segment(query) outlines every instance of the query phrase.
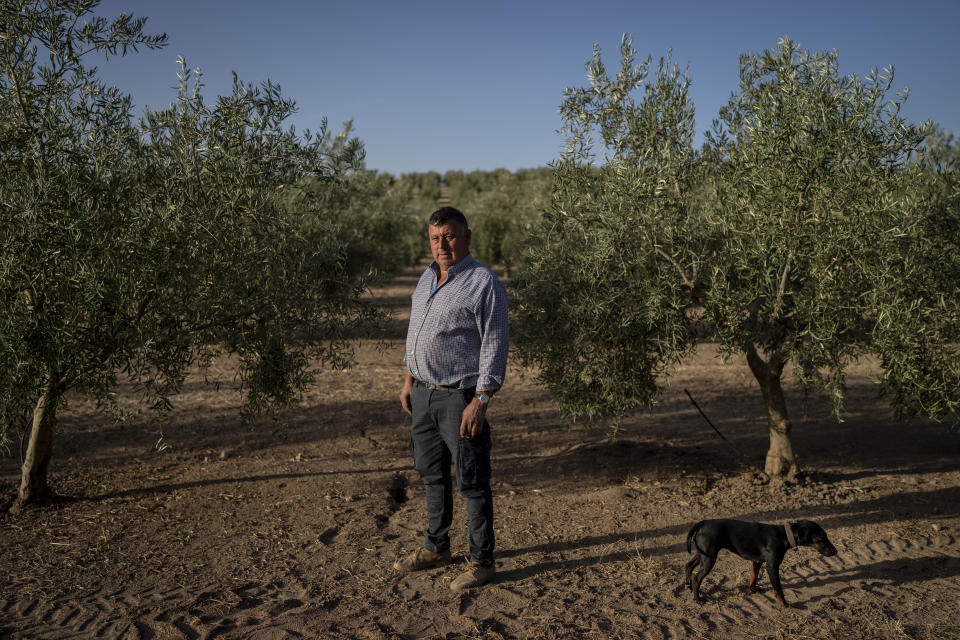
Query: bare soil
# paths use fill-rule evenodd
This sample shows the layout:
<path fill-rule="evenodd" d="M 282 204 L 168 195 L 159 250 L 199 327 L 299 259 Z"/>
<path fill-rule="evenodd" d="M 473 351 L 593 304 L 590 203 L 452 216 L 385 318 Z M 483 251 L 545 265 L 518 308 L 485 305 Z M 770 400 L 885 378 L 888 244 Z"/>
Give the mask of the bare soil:
<path fill-rule="evenodd" d="M 346 372 L 327 372 L 299 408 L 251 427 L 240 424 L 227 362 L 211 372 L 225 382 L 219 392 L 196 374 L 175 401 L 176 411 L 161 423 L 142 413 L 120 426 L 79 402 L 62 414 L 50 481 L 62 498 L 55 506 L 0 518 L 0 638 L 697 638 L 960 638 L 960 438 L 953 427 L 922 421 L 899 423 L 877 395 L 869 361 L 851 372 L 848 414 L 838 424 L 822 399 L 789 390 L 796 448 L 805 476 L 798 485 L 759 485 L 737 451 L 761 466 L 768 441 L 759 393 L 744 362 L 722 363 L 711 344 L 680 368 L 658 407 L 623 420 L 617 440 L 608 439 L 609 424 L 565 424 L 533 377 L 513 367 L 491 407 L 498 572 L 493 584 L 459 594 L 449 591 L 450 578 L 465 567 L 466 525 L 462 500 L 456 499 L 452 566 L 402 576 L 391 568 L 397 555 L 420 545 L 425 521 L 424 493 L 411 461 L 408 424 L 398 402 L 406 306 L 418 273 L 411 271 L 373 295 L 394 314 L 381 346 L 357 343 L 357 366 Z M 717 516 L 768 522 L 810 518 L 824 526 L 840 555 L 825 559 L 808 547 L 788 552 L 781 574 L 791 609 L 780 609 L 764 574 L 759 595 L 747 593 L 750 564 L 725 551 L 704 584 L 705 605 L 697 605 L 681 585 L 685 535 L 692 523 Z M 18 479 L 17 453 L 0 460 L 0 501 L 11 499 Z M 690 404 L 686 388 L 731 442 L 723 442 Z"/>

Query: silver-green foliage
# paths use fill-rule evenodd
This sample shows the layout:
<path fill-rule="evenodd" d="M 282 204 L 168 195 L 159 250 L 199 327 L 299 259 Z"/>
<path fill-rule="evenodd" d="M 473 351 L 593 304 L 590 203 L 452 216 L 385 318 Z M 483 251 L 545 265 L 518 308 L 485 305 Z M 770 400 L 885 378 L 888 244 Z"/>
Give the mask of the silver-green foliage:
<path fill-rule="evenodd" d="M 569 149 L 557 164 L 554 206 L 536 235 L 515 290 L 521 352 L 571 414 L 619 413 L 654 402 L 659 381 L 694 345 L 697 334 L 719 339 L 726 354 L 744 353 L 777 380 L 785 362 L 792 362 L 802 383 L 824 389 L 841 411 L 845 367 L 864 353 L 878 353 L 883 363 L 883 387 L 901 412 L 939 417 L 958 414 L 960 371 L 955 344 L 960 327 L 956 199 L 933 197 L 921 171 L 904 166 L 924 138 L 925 128 L 908 124 L 899 113 L 905 94 L 888 101 L 893 71 L 872 72 L 865 78 L 839 75 L 836 52 L 807 53 L 785 38 L 775 50 L 741 57 L 741 85 L 721 114 L 701 153 L 692 152 L 693 110 L 687 95 L 688 77 L 662 60 L 653 76 L 651 61 L 637 65 L 628 39 L 621 46 L 623 66 L 614 78 L 606 72 L 597 49 L 588 67 L 590 86 L 569 91 L 561 108 L 570 137 Z M 601 164 L 590 162 L 597 146 L 607 154 Z M 790 430 L 785 418 L 773 428 Z"/>
<path fill-rule="evenodd" d="M 163 409 L 182 382 L 188 366 L 227 351 L 237 355 L 251 410 L 294 400 L 318 363 L 343 366 L 349 358 L 342 335 L 367 315 L 358 300 L 360 281 L 346 269 L 346 251 L 334 228 L 310 217 L 288 214 L 281 196 L 285 187 L 313 175 L 334 191 L 341 188 L 340 176 L 357 168 L 363 149 L 356 139 L 333 145 L 327 133 L 299 135 L 283 125 L 295 107 L 269 80 L 257 88 L 234 79 L 233 92 L 206 104 L 198 77 L 183 66 L 179 91 L 169 108 L 133 118 L 129 96 L 104 84 L 86 61 L 91 54 L 124 54 L 129 49 L 164 46 L 165 36 L 144 35 L 144 20 L 125 15 L 111 21 L 92 16 L 97 1 L 5 1 L 0 9 L 0 354 L 0 441 L 6 443 L 45 393 L 49 414 L 69 389 L 109 406 L 119 378 L 131 379 L 155 407 Z"/>
<path fill-rule="evenodd" d="M 411 194 L 410 185 L 387 174 L 365 170 L 354 172 L 339 180 L 337 189 L 331 189 L 328 180 L 310 178 L 287 192 L 285 199 L 291 212 L 305 212 L 317 224 L 334 230 L 345 249 L 347 270 L 353 275 L 364 278 L 370 284 L 386 281 L 421 259 L 426 251 L 423 229 L 424 221 L 424 207 L 416 205 L 419 199 Z"/>
<path fill-rule="evenodd" d="M 960 303 L 960 140 L 934 126 L 930 130 L 919 156 L 906 173 L 908 190 L 914 200 L 916 216 L 901 224 L 900 245 L 910 247 L 904 254 L 902 265 L 887 265 L 884 274 L 892 270 L 903 278 L 901 285 L 886 295 L 886 307 L 881 310 L 877 330 L 878 351 L 884 362 L 883 392 L 891 396 L 900 415 L 926 415 L 937 418 L 949 416 L 956 421 L 960 408 Z"/>
<path fill-rule="evenodd" d="M 502 169 L 487 173 L 485 183 L 472 189 L 458 202 L 468 216 L 473 235 L 470 250 L 485 264 L 502 266 L 510 277 L 521 258 L 522 249 L 531 232 L 543 213 L 549 206 L 552 182 L 551 171 L 545 168 L 508 172 Z M 473 172 L 469 176 L 475 176 L 478 172 Z"/>
<path fill-rule="evenodd" d="M 959 321 L 957 284 L 944 278 L 945 268 L 957 264 L 956 255 L 940 254 L 923 190 L 906 164 L 923 140 L 928 127 L 909 124 L 899 113 L 907 92 L 889 98 L 893 80 L 893 69 L 873 70 L 864 78 L 839 74 L 837 52 L 808 53 L 784 38 L 776 50 L 741 57 L 741 87 L 723 110 L 706 147 L 714 164 L 715 206 L 710 206 L 710 226 L 723 241 L 704 277 L 705 308 L 721 341 L 731 351 L 761 350 L 770 359 L 792 362 L 801 383 L 823 389 L 841 413 L 846 366 L 865 353 L 877 353 L 883 362 L 882 390 L 890 395 L 899 412 L 940 417 L 957 413 L 960 364 L 950 348 Z"/>
<path fill-rule="evenodd" d="M 573 415 L 617 414 L 654 401 L 662 375 L 692 349 L 694 325 L 689 314 L 690 289 L 698 271 L 699 224 L 687 205 L 687 195 L 698 180 L 693 148 L 694 114 L 687 90 L 690 80 L 669 60 L 635 62 L 636 53 L 626 37 L 621 45 L 622 66 L 614 78 L 607 72 L 597 47 L 588 68 L 590 87 L 567 91 L 561 110 L 570 137 L 567 151 L 554 166 L 553 203 L 532 235 L 530 248 L 519 265 L 512 303 L 517 315 L 517 341 L 523 361 L 539 366 L 539 375 L 563 407 Z M 600 166 L 593 163 L 594 134 L 606 156 Z M 681 271 L 691 274 L 690 282 L 678 276 Z"/>

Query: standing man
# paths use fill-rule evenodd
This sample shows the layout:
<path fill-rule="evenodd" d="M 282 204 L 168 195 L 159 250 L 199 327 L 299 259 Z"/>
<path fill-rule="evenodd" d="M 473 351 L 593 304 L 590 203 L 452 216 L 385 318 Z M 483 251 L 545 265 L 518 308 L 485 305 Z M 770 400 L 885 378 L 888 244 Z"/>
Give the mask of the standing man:
<path fill-rule="evenodd" d="M 412 440 L 415 466 L 426 488 L 428 527 L 422 548 L 398 559 L 393 566 L 402 571 L 420 570 L 450 564 L 449 530 L 452 523 L 453 497 L 450 464 L 455 460 L 457 485 L 466 502 L 469 525 L 470 568 L 454 579 L 450 588 L 458 591 L 485 584 L 494 577 L 494 538 L 490 456 L 491 442 L 490 428 L 485 416 L 491 398 L 504 382 L 508 349 L 507 292 L 492 271 L 475 260 L 469 252 L 471 233 L 464 215 L 453 207 L 443 207 L 432 214 L 427 228 L 434 261 L 422 276 L 414 292 L 404 360 L 407 370 L 400 398 L 402 407 L 412 418 Z"/>

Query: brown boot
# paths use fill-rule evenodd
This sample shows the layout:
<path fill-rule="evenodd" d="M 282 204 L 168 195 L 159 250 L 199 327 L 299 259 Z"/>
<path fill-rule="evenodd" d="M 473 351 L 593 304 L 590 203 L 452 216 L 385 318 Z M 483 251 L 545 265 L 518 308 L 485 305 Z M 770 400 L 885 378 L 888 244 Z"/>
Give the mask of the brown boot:
<path fill-rule="evenodd" d="M 450 563 L 452 559 L 451 554 L 449 550 L 437 553 L 424 548 L 420 548 L 415 551 L 405 556 L 398 558 L 394 564 L 394 569 L 406 572 L 422 570 L 442 566 Z"/>
<path fill-rule="evenodd" d="M 451 590 L 456 591 L 461 591 L 486 584 L 492 580 L 495 574 L 495 569 L 492 565 L 486 567 L 481 565 L 472 563 L 469 568 L 454 579 L 450 586 Z"/>

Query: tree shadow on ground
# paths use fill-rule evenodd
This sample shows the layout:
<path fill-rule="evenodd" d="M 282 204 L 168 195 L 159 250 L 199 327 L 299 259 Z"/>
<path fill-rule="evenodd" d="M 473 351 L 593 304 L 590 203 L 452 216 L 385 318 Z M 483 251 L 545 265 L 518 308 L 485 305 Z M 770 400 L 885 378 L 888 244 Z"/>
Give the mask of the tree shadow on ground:
<path fill-rule="evenodd" d="M 67 496 L 60 496 L 64 502 L 81 502 L 85 501 L 94 502 L 126 498 L 135 498 L 169 494 L 177 491 L 225 485 L 243 484 L 308 478 L 317 478 L 334 475 L 390 475 L 412 470 L 413 466 L 397 466 L 389 468 L 366 468 L 332 471 L 318 471 L 295 473 L 282 473 L 251 476 L 242 476 L 224 477 L 177 483 L 169 483 L 140 487 L 133 489 L 108 492 L 100 494 L 73 497 Z"/>
<path fill-rule="evenodd" d="M 674 393 L 661 405 L 648 412 L 637 413 L 621 422 L 617 443 L 607 440 L 605 427 L 547 431 L 540 430 L 526 442 L 516 433 L 528 423 L 543 424 L 539 419 L 524 420 L 518 426 L 506 425 L 512 439 L 523 443 L 524 464 L 502 470 L 515 484 L 537 486 L 556 472 L 573 473 L 588 477 L 599 470 L 601 478 L 624 480 L 632 474 L 680 480 L 686 475 L 727 474 L 761 468 L 769 444 L 765 421 L 749 419 L 751 409 L 744 406 L 744 399 L 722 394 L 711 405 L 716 415 L 713 420 L 726 440 L 711 429 L 694 408 Z M 883 473 L 889 475 L 960 470 L 960 432 L 949 425 L 919 420 L 900 422 L 894 420 L 890 409 L 870 396 L 874 388 L 867 382 L 850 386 L 851 406 L 844 422 L 834 420 L 825 406 L 813 405 L 808 412 L 816 418 L 795 423 L 791 438 L 802 470 L 825 481 L 832 478 L 849 482 Z M 593 439 L 588 448 L 583 447 L 585 438 Z M 546 450 L 553 457 L 537 457 Z M 843 477 L 834 469 L 843 469 Z"/>
<path fill-rule="evenodd" d="M 324 404 L 319 412 L 312 408 L 285 412 L 276 423 L 265 417 L 245 426 L 230 410 L 214 408 L 191 411 L 189 420 L 178 420 L 164 424 L 146 422 L 85 426 L 78 430 L 65 430 L 56 437 L 54 448 L 54 465 L 74 456 L 85 459 L 93 458 L 100 467 L 119 466 L 128 463 L 131 458 L 153 453 L 160 434 L 171 451 L 200 454 L 205 451 L 256 452 L 279 446 L 327 449 L 330 443 L 339 439 L 372 439 L 389 445 L 392 441 L 400 452 L 409 448 L 409 434 L 395 401 L 367 401 L 360 412 L 351 402 Z M 7 466 L 16 461 L 11 457 L 0 466 Z"/>

